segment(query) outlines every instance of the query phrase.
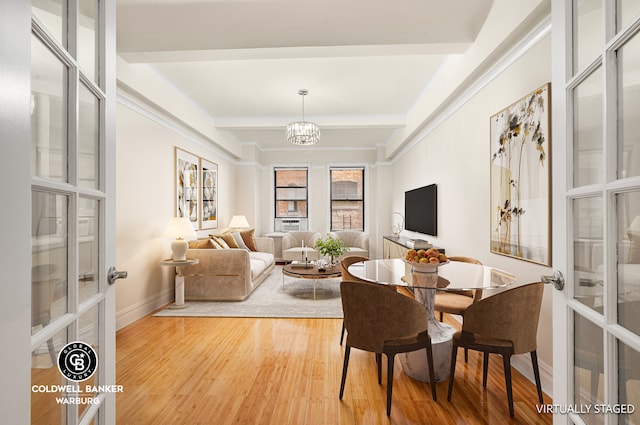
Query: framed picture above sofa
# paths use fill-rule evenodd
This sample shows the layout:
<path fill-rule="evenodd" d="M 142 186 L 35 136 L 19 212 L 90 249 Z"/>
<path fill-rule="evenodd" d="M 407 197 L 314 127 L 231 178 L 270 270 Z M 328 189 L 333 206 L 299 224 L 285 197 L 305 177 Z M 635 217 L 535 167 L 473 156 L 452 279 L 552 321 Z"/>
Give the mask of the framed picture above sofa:
<path fill-rule="evenodd" d="M 218 168 L 217 164 L 176 147 L 175 152 L 175 176 L 176 198 L 176 209 L 175 213 L 177 217 L 188 217 L 194 229 L 212 229 L 218 227 Z"/>
<path fill-rule="evenodd" d="M 175 171 L 176 193 L 176 217 L 188 217 L 194 228 L 198 230 L 200 222 L 199 217 L 200 212 L 199 203 L 199 181 L 200 177 L 199 172 L 199 158 L 192 154 L 176 147 L 175 150 Z"/>
<path fill-rule="evenodd" d="M 202 200 L 201 205 L 201 228 L 206 229 L 217 228 L 218 194 L 218 168 L 217 164 L 201 158 L 200 163 L 201 179 L 202 183 L 200 195 Z"/>

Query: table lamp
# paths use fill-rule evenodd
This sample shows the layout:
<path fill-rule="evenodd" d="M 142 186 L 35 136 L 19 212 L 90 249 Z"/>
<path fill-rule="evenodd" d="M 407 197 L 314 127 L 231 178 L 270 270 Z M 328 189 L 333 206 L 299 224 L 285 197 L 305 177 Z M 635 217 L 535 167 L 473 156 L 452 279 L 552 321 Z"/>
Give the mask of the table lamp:
<path fill-rule="evenodd" d="M 241 215 L 234 215 L 229 223 L 229 227 L 235 230 L 247 228 L 251 227 L 250 226 L 245 216 Z"/>
<path fill-rule="evenodd" d="M 186 261 L 186 254 L 188 247 L 188 243 L 184 238 L 196 238 L 197 234 L 193 228 L 191 223 L 187 217 L 173 217 L 170 221 L 164 233 L 164 236 L 175 238 L 171 245 L 174 261 Z"/>

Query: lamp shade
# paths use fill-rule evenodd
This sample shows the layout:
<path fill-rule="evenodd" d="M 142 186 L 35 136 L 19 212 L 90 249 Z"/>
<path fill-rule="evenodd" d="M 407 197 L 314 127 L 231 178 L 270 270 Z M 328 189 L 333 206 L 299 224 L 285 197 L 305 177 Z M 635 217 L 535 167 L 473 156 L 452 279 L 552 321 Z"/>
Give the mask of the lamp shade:
<path fill-rule="evenodd" d="M 169 222 L 164 232 L 164 236 L 168 237 L 185 239 L 183 238 L 194 238 L 198 236 L 193 228 L 191 223 L 188 218 L 184 217 L 173 217 Z"/>
<path fill-rule="evenodd" d="M 186 253 L 188 249 L 188 244 L 184 238 L 195 238 L 197 235 L 188 218 L 184 217 L 173 217 L 165 229 L 164 236 L 175 238 L 171 245 L 172 252 L 174 261 L 186 261 Z"/>
<path fill-rule="evenodd" d="M 241 215 L 234 215 L 231 220 L 229 224 L 229 227 L 234 229 L 249 228 L 250 226 L 245 216 Z"/>

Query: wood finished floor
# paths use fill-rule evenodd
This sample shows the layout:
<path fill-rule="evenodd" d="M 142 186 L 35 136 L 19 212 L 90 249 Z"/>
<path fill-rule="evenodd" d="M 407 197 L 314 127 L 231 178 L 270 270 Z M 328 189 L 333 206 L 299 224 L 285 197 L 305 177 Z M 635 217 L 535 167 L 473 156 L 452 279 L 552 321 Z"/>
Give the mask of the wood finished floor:
<path fill-rule="evenodd" d="M 344 349 L 339 343 L 342 319 L 271 319 L 154 317 L 148 316 L 117 332 L 117 384 L 124 386 L 124 392 L 117 395 L 117 424 L 123 425 L 271 424 L 275 425 L 409 424 L 552 424 L 552 415 L 537 413 L 535 386 L 514 370 L 513 379 L 515 418 L 509 418 L 501 359 L 497 356 L 491 359 L 487 390 L 482 388 L 482 356 L 470 351 L 467 365 L 461 352 L 458 359 L 452 402 L 446 400 L 448 380 L 437 384 L 438 401 L 433 401 L 429 385 L 407 377 L 396 361 L 391 417 L 386 417 L 386 378 L 383 371 L 383 385 L 378 385 L 374 355 L 352 349 L 344 399 L 338 400 Z M 545 403 L 553 402 L 545 394 Z"/>

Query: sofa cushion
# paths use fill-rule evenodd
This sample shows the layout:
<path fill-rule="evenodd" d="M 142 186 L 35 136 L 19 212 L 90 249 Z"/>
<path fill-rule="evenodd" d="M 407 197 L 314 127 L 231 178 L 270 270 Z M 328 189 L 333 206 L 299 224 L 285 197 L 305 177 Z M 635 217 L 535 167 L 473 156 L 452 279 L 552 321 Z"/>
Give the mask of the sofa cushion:
<path fill-rule="evenodd" d="M 249 254 L 252 264 L 254 260 L 255 261 L 259 261 L 263 263 L 265 268 L 274 262 L 274 258 L 273 254 L 269 253 L 259 252 L 250 252 Z"/>
<path fill-rule="evenodd" d="M 241 231 L 239 232 L 245 244 L 251 252 L 252 251 L 258 251 L 256 244 L 254 232 L 255 232 L 254 229 L 249 229 L 247 230 Z"/>

